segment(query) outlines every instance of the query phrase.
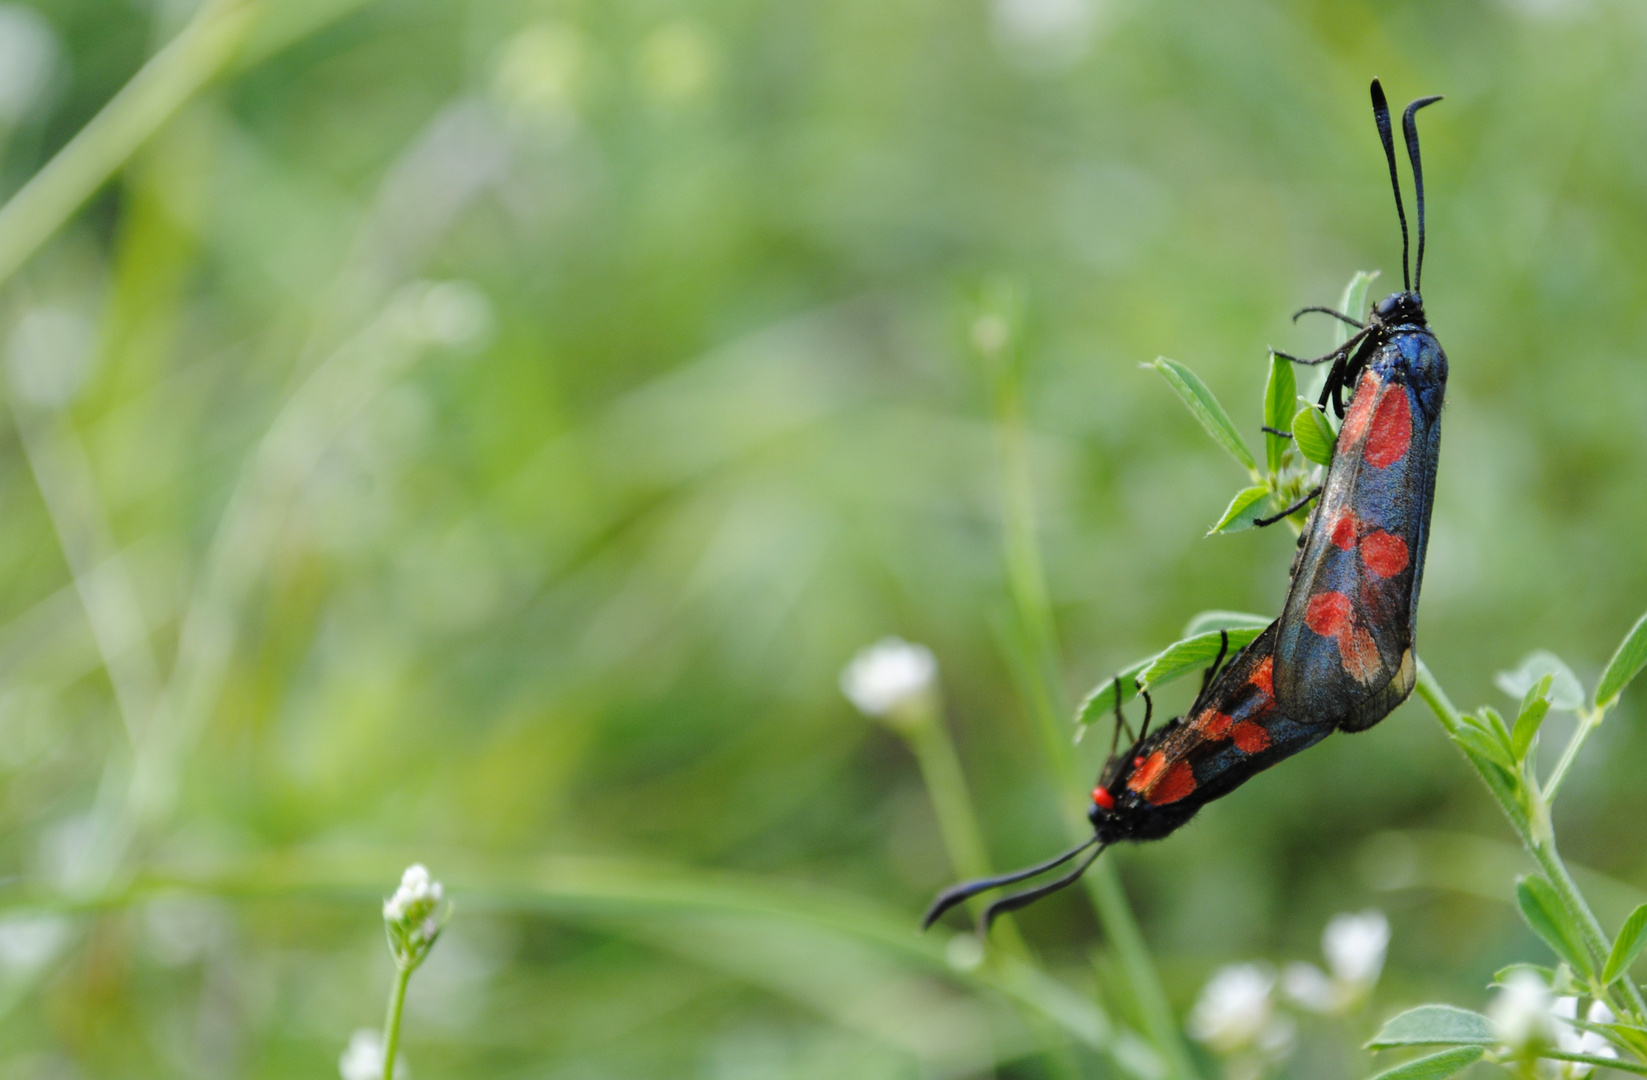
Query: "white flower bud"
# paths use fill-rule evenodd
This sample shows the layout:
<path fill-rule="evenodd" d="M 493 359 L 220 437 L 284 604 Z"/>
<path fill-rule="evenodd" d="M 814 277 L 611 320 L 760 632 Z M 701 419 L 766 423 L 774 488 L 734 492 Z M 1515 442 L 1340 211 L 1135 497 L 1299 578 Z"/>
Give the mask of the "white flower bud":
<path fill-rule="evenodd" d="M 935 707 L 937 663 L 931 651 L 923 645 L 909 643 L 895 637 L 889 637 L 857 654 L 840 675 L 840 688 L 859 710 L 871 717 L 906 721 Z"/>
<path fill-rule="evenodd" d="M 1553 1041 L 1556 1033 L 1552 1016 L 1549 992 L 1543 980 L 1531 972 L 1523 970 L 1512 973 L 1488 1008 L 1488 1015 L 1493 1022 L 1499 1039 L 1513 1052 L 1519 1055 L 1530 1055 Z"/>
<path fill-rule="evenodd" d="M 442 885 L 433 879 L 423 864 L 414 864 L 404 872 L 400 885 L 392 896 L 385 901 L 382 910 L 392 952 L 398 964 L 414 968 L 423 960 L 450 914 L 450 906 L 441 904 L 444 898 Z"/>
<path fill-rule="evenodd" d="M 1323 934 L 1323 951 L 1335 980 L 1362 992 L 1372 987 L 1377 981 L 1383 966 L 1390 937 L 1390 928 L 1386 916 L 1379 910 L 1369 909 L 1358 914 L 1340 914 L 1331 919 Z"/>
<path fill-rule="evenodd" d="M 358 1029 L 353 1034 L 339 1061 L 339 1070 L 342 1080 L 382 1080 L 385 1049 L 381 1033 L 373 1029 Z M 409 1073 L 403 1056 L 397 1055 L 393 1073 L 395 1080 L 407 1080 Z"/>
<path fill-rule="evenodd" d="M 1188 1019 L 1189 1032 L 1197 1039 L 1220 1053 L 1230 1053 L 1256 1044 L 1268 1029 L 1273 1009 L 1272 993 L 1276 980 L 1275 972 L 1265 965 L 1249 963 L 1227 966 L 1217 971 L 1204 987 Z"/>
<path fill-rule="evenodd" d="M 1556 1044 L 1561 1051 L 1617 1059 L 1617 1051 L 1602 1035 L 1563 1023 L 1557 1027 Z M 1593 1071 L 1594 1065 L 1581 1062 L 1560 1062 L 1560 1074 L 1563 1080 L 1582 1080 Z M 1550 1012 L 1559 1020 L 1570 1021 L 1576 1017 L 1577 997 L 1565 996 L 1557 998 Z M 1587 1012 L 1587 1021 L 1596 1024 L 1614 1023 L 1615 1016 L 1602 1001 L 1594 1001 Z"/>

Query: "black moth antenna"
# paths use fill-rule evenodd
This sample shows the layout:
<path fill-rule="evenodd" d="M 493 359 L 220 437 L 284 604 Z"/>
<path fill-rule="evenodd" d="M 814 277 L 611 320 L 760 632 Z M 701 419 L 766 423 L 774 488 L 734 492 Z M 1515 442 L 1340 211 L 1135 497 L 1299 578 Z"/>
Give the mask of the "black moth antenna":
<path fill-rule="evenodd" d="M 1064 864 L 1098 842 L 1095 836 L 1081 844 L 1045 862 L 1014 872 L 955 885 L 941 893 L 934 901 L 923 918 L 922 929 L 927 929 L 949 909 L 985 891 L 1022 881 Z M 1014 909 L 1068 885 L 1079 877 L 1103 849 L 1101 845 L 1091 858 L 1085 859 L 1073 873 L 1048 884 L 998 901 L 987 909 L 980 922 L 981 931 L 986 932 L 994 917 L 1002 911 Z"/>
<path fill-rule="evenodd" d="M 1403 132 L 1414 176 L 1418 234 L 1418 246 L 1416 275 L 1409 278 L 1409 235 L 1399 183 L 1392 128 L 1387 100 L 1378 79 L 1374 78 L 1371 84 L 1371 97 L 1376 122 L 1387 160 L 1403 240 L 1403 292 L 1413 292 L 1420 288 L 1425 245 L 1425 220 L 1422 172 L 1415 118 L 1416 110 L 1443 99 L 1438 95 L 1418 99 L 1407 105 L 1403 115 Z"/>
<path fill-rule="evenodd" d="M 1400 189 L 1388 103 L 1379 80 L 1374 78 L 1371 84 L 1371 97 L 1376 122 L 1386 156 L 1401 230 L 1403 245 L 1403 291 L 1411 292 L 1411 284 L 1408 268 L 1408 229 Z"/>
<path fill-rule="evenodd" d="M 1418 242 L 1413 291 L 1421 293 L 1421 283 L 1425 249 L 1425 204 L 1419 143 L 1415 120 L 1415 115 L 1418 110 L 1443 99 L 1439 94 L 1414 100 L 1405 108 L 1403 116 L 1403 130 L 1414 178 L 1418 236 Z"/>

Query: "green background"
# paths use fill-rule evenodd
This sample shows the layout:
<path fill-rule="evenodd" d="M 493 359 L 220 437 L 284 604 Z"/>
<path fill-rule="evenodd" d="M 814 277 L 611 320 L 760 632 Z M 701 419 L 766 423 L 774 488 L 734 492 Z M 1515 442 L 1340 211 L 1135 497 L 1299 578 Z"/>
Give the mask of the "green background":
<path fill-rule="evenodd" d="M 1014 653 L 991 376 L 968 342 L 979 298 L 1010 293 L 1039 546 L 1057 631 L 1059 714 L 1114 670 L 1170 643 L 1200 609 L 1279 611 L 1292 544 L 1284 529 L 1202 538 L 1243 478 L 1143 362 L 1164 354 L 1195 368 L 1257 447 L 1267 347 L 1319 353 L 1330 330 L 1289 312 L 1335 299 L 1358 268 L 1397 274 L 1398 236 L 1366 91 L 1376 73 L 1396 100 L 1445 93 L 1422 117 L 1430 224 L 1425 300 L 1452 367 L 1418 647 L 1456 702 L 1513 708 L 1491 679 L 1535 647 L 1554 648 L 1589 684 L 1647 601 L 1647 65 L 1647 14 L 1610 0 L 1399 3 L 851 0 L 372 1 L 349 8 L 195 96 L 3 289 L 7 413 L 0 421 L 0 876 L 0 1076 L 329 1076 L 351 1031 L 378 1023 L 390 972 L 376 907 L 409 861 L 424 860 L 458 900 L 458 917 L 413 985 L 405 1044 L 415 1077 L 921 1077 L 1044 1074 L 1011 1010 L 885 948 L 686 900 L 700 878 L 868 911 L 901 931 L 953 875 L 909 750 L 841 697 L 836 675 L 856 650 L 889 633 L 929 644 L 995 865 L 1022 865 L 1063 845 L 1058 813 L 1085 797 L 1051 781 Z M 1479 1008 L 1496 967 L 1549 957 L 1514 915 L 1512 835 L 1431 716 L 1410 703 L 1369 734 L 1333 737 L 1211 807 L 1167 842 L 1112 853 L 1179 1014 L 1223 962 L 1312 959 L 1331 913 L 1380 906 L 1394 925 L 1388 971 L 1364 1017 L 1306 1023 L 1293 1076 L 1364 1075 L 1353 1041 L 1397 1008 L 1436 997 Z M 178 29 L 188 4 L 42 0 L 60 53 L 39 101 L 4 127 L 0 182 L 14 192 Z M 1555 822 L 1569 860 L 1647 890 L 1644 694 L 1638 686 L 1585 750 Z M 1050 970 L 1130 1024 L 1136 1010 L 1088 906 L 1072 891 L 1017 920 Z M 1604 884 L 1592 897 L 1611 926 L 1634 893 Z M 1108 731 L 1081 746 L 1082 774 L 1095 772 Z M 608 882 L 663 882 L 622 900 Z"/>

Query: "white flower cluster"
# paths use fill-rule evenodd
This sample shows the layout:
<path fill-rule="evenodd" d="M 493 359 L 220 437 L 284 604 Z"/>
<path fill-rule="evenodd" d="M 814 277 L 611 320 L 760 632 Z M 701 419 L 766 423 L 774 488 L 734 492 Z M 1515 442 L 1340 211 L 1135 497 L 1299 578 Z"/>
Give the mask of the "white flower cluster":
<path fill-rule="evenodd" d="M 443 889 L 422 864 L 414 864 L 405 871 L 399 886 L 393 895 L 384 902 L 383 915 L 392 953 L 400 966 L 415 968 L 426 955 L 450 914 L 450 905 L 443 905 Z"/>
<path fill-rule="evenodd" d="M 1543 979 L 1533 972 L 1522 970 L 1509 975 L 1488 1011 L 1499 1038 L 1512 1053 L 1525 1058 L 1536 1057 L 1540 1051 L 1552 1047 L 1562 1052 L 1617 1059 L 1617 1051 L 1601 1034 L 1575 1027 L 1578 998 L 1573 996 L 1552 997 Z M 1558 1067 L 1560 1080 L 1581 1080 L 1591 1074 L 1594 1065 L 1584 1062 L 1546 1062 Z M 1593 1025 L 1614 1023 L 1614 1014 L 1602 1001 L 1594 1001 L 1586 1013 L 1586 1020 Z"/>
<path fill-rule="evenodd" d="M 913 723 L 936 709 L 937 661 L 929 648 L 894 637 L 888 637 L 858 653 L 840 674 L 840 687 L 847 698 L 865 715 L 898 723 Z"/>
<path fill-rule="evenodd" d="M 1377 982 L 1382 970 L 1390 937 L 1389 922 L 1381 911 L 1371 909 L 1358 913 L 1343 913 L 1331 919 L 1323 933 L 1322 948 L 1330 974 L 1307 962 L 1290 963 L 1282 974 L 1282 986 L 1288 998 L 1305 1009 L 1323 1014 L 1345 1014 L 1360 1005 Z"/>
<path fill-rule="evenodd" d="M 1291 1052 L 1298 1027 L 1292 1016 L 1278 1010 L 1280 996 L 1312 1012 L 1343 1014 L 1363 1003 L 1381 974 L 1390 936 L 1389 923 L 1381 911 L 1370 910 L 1334 916 L 1324 932 L 1322 945 L 1330 975 L 1311 963 L 1289 964 L 1279 979 L 1271 965 L 1256 963 L 1230 965 L 1217 971 L 1203 989 L 1188 1019 L 1189 1034 L 1226 1059 L 1226 1069 L 1231 1077 L 1258 1077 Z"/>
<path fill-rule="evenodd" d="M 342 1080 L 383 1080 L 385 1046 L 381 1033 L 373 1029 L 362 1029 L 355 1030 L 339 1061 L 339 1070 Z M 393 1072 L 394 1080 L 407 1080 L 409 1071 L 403 1058 L 397 1057 Z"/>

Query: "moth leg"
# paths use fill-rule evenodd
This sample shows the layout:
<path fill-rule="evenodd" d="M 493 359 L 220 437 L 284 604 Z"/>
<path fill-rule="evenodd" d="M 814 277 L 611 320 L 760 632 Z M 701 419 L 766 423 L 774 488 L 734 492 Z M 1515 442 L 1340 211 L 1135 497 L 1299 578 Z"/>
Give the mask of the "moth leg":
<path fill-rule="evenodd" d="M 1318 485 L 1298 501 L 1278 514 L 1265 518 L 1255 519 L 1253 523 L 1255 527 L 1266 527 L 1281 521 L 1305 506 L 1320 495 L 1323 490 L 1322 486 Z"/>
<path fill-rule="evenodd" d="M 1300 316 L 1306 313 L 1319 313 L 1328 315 L 1348 324 L 1363 330 L 1367 329 L 1367 324 L 1353 318 L 1329 307 L 1313 305 L 1299 309 L 1291 318 L 1295 323 Z"/>
<path fill-rule="evenodd" d="M 1319 357 L 1306 359 L 1274 349 L 1269 350 L 1275 356 L 1296 363 L 1313 366 L 1332 361 L 1340 360 L 1349 355 L 1356 347 L 1360 346 L 1371 332 L 1372 327 L 1365 327 L 1332 351 Z"/>
<path fill-rule="evenodd" d="M 1261 431 L 1269 434 L 1288 439 L 1293 438 L 1293 433 L 1289 431 L 1285 431 L 1266 425 L 1261 425 Z"/>
<path fill-rule="evenodd" d="M 1220 629 L 1221 640 L 1220 649 L 1212 665 L 1204 671 L 1202 687 L 1197 700 L 1205 696 L 1208 688 L 1227 654 L 1228 648 L 1228 629 Z"/>
<path fill-rule="evenodd" d="M 1139 735 L 1135 745 L 1142 744 L 1147 737 L 1153 712 L 1153 702 L 1148 690 L 1140 690 L 1139 694 L 1143 697 L 1146 703 L 1146 715 Z"/>

